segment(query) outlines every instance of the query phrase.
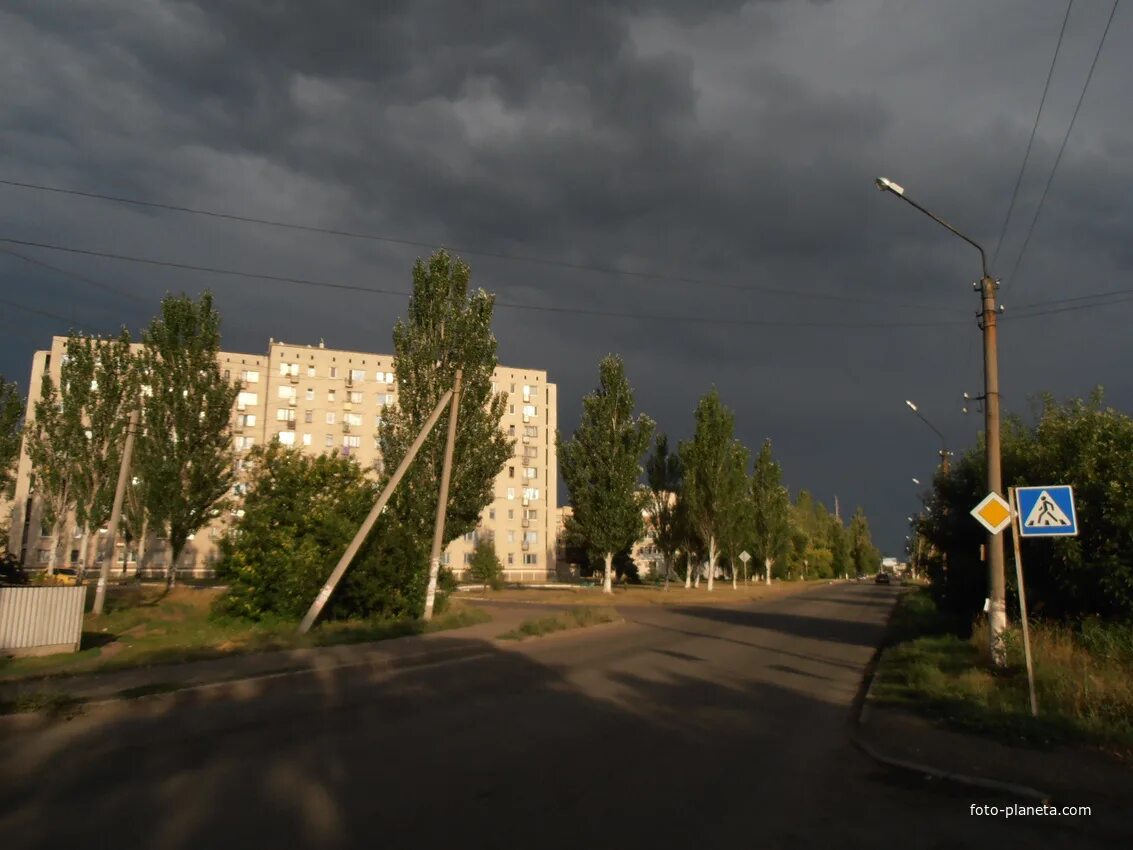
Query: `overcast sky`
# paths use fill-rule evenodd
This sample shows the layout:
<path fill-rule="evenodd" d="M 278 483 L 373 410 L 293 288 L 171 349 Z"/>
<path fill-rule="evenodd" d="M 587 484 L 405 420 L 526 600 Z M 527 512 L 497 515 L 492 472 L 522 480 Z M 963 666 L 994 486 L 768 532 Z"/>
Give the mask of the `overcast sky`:
<path fill-rule="evenodd" d="M 886 174 L 924 205 L 986 245 L 1002 280 L 1001 375 L 1005 411 L 1027 414 L 1036 392 L 1079 397 L 1102 383 L 1112 406 L 1133 411 L 1130 299 L 1023 307 L 1133 286 L 1133 117 L 1127 88 L 1133 66 L 1133 9 L 1120 5 L 1022 262 L 1013 270 L 1110 14 L 1110 0 L 1080 0 L 1073 7 L 1010 227 L 995 253 L 1067 7 L 1065 0 L 809 3 L 646 0 L 507 2 L 232 0 L 226 3 L 7 0 L 0 20 L 0 178 L 376 235 L 423 245 L 297 232 L 0 185 L 0 237 L 191 264 L 408 292 L 413 259 L 442 243 L 464 254 L 478 284 L 507 304 L 618 314 L 610 316 L 498 306 L 495 323 L 502 364 L 545 369 L 560 388 L 559 427 L 571 432 L 605 353 L 622 354 L 640 407 L 676 440 L 690 436 L 695 402 L 714 385 L 736 415 L 738 436 L 754 451 L 769 436 L 793 493 L 806 487 L 829 506 L 837 494 L 844 516 L 862 504 L 884 551 L 897 554 L 919 499 L 912 477 L 929 480 L 941 441 L 904 406 L 912 398 L 957 451 L 974 445 L 983 417 L 960 414 L 962 392 L 982 393 L 976 251 L 872 183 Z M 0 242 L 0 274 L 0 373 L 26 387 L 32 352 L 74 322 L 89 333 L 142 328 L 166 291 L 216 292 L 227 350 L 262 352 L 269 338 L 388 353 L 408 298 L 216 276 Z"/>

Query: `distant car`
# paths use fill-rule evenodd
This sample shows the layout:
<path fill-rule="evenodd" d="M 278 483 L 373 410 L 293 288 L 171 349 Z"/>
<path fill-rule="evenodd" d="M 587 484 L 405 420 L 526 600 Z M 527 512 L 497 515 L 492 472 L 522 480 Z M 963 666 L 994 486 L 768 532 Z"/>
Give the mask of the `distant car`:
<path fill-rule="evenodd" d="M 891 579 L 888 573 L 883 572 L 879 572 L 875 579 L 875 584 L 891 584 Z"/>

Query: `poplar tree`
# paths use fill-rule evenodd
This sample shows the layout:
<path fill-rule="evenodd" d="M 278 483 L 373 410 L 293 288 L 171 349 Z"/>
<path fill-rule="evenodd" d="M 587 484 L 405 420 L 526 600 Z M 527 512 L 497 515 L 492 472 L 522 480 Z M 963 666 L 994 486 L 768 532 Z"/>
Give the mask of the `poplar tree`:
<path fill-rule="evenodd" d="M 688 500 L 689 516 L 707 550 L 709 569 L 707 582 L 709 591 L 713 590 L 716 564 L 721 550 L 721 542 L 731 518 L 734 502 L 744 498 L 744 475 L 735 476 L 736 454 L 734 434 L 734 415 L 721 403 L 718 391 L 714 389 L 698 402 L 695 416 L 696 424 L 693 439 L 680 444 L 681 461 L 685 472 L 684 491 Z"/>
<path fill-rule="evenodd" d="M 20 393 L 17 384 L 8 382 L 0 374 L 0 495 L 11 497 L 14 483 L 14 473 L 19 459 L 22 431 L 22 422 L 25 406 L 25 402 Z"/>
<path fill-rule="evenodd" d="M 653 434 L 654 422 L 644 415 L 633 418 L 634 399 L 621 358 L 609 354 L 599 363 L 599 386 L 584 398 L 581 420 L 570 441 L 557 435 L 560 468 L 570 496 L 575 524 L 585 536 L 589 550 L 601 553 L 604 563 L 603 592 L 612 594 L 612 566 L 614 555 L 633 544 L 643 532 L 642 509 L 644 505 L 637 483 L 643 470 L 640 463 Z"/>
<path fill-rule="evenodd" d="M 682 478 L 682 469 L 678 452 L 669 452 L 667 435 L 659 432 L 655 438 L 654 448 L 646 461 L 646 478 L 649 489 L 648 509 L 653 540 L 663 559 L 665 574 L 665 588 L 668 589 L 676 552 L 680 545 L 680 535 L 677 523 L 677 504 Z"/>
<path fill-rule="evenodd" d="M 763 560 L 766 582 L 770 585 L 772 564 L 785 556 L 789 543 L 790 526 L 789 519 L 789 496 L 781 481 L 781 469 L 773 459 L 770 440 L 765 440 L 757 458 L 751 480 L 751 499 L 753 507 L 755 557 Z"/>
<path fill-rule="evenodd" d="M 189 536 L 200 530 L 215 515 L 234 480 L 231 423 L 232 409 L 240 388 L 223 377 L 218 358 L 220 347 L 220 319 L 207 290 L 196 303 L 186 295 L 168 296 L 162 301 L 160 316 L 155 318 L 143 335 L 144 346 L 140 358 L 141 431 L 135 446 L 135 468 L 144 485 L 149 530 L 163 529 L 167 532 L 171 555 L 166 572 L 167 586 L 175 584 L 176 565 Z"/>
<path fill-rule="evenodd" d="M 444 393 L 453 387 L 456 369 L 462 369 L 462 387 L 441 548 L 474 528 L 482 512 L 494 499 L 495 480 L 513 452 L 514 442 L 499 427 L 507 405 L 507 394 L 493 392 L 492 379 L 496 367 L 498 343 L 491 329 L 495 297 L 482 289 L 470 291 L 470 267 L 441 248 L 426 261 L 419 258 L 413 266 L 413 290 L 406 319 L 398 321 L 394 329 L 394 366 L 398 387 L 398 405 L 384 408 L 379 432 L 384 484 L 405 455 Z M 393 564 L 389 556 L 382 565 L 378 547 L 372 547 L 367 558 L 377 570 L 405 570 L 394 579 L 419 615 L 423 610 L 428 572 L 427 558 L 433 532 L 447 432 L 447 410 L 429 435 L 390 500 L 384 530 L 390 521 L 400 526 L 398 537 L 413 548 L 409 554 L 402 545 L 395 557 L 413 561 L 408 565 Z"/>

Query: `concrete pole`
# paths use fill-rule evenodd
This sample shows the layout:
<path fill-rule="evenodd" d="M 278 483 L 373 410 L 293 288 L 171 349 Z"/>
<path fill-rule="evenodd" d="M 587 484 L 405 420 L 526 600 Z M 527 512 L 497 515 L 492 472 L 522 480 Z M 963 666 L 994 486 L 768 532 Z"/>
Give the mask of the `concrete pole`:
<path fill-rule="evenodd" d="M 440 557 L 447 510 L 448 497 L 461 391 L 462 370 L 457 368 L 452 394 L 447 439 L 443 462 L 435 524 L 430 559 L 429 575 L 423 617 L 426 622 L 432 619 L 440 564 Z"/>
<path fill-rule="evenodd" d="M 978 285 L 982 299 L 982 325 L 984 340 L 985 401 L 985 435 L 988 490 L 1002 496 L 1002 481 L 1000 435 L 1000 398 L 998 376 L 997 321 L 998 315 L 996 301 L 997 281 L 985 274 Z M 989 579 L 989 610 L 988 614 L 990 651 L 994 666 L 1001 667 L 1006 664 L 1006 654 L 1003 642 L 1003 634 L 1007 626 L 1005 599 L 1005 564 L 1003 535 L 988 533 L 987 540 Z"/>
<path fill-rule="evenodd" d="M 452 395 L 452 391 L 446 391 L 425 424 L 372 509 L 309 609 L 298 629 L 299 633 L 304 634 L 309 631 L 374 525 L 395 489 L 415 457 L 424 441 L 435 425 Z"/>
<path fill-rule="evenodd" d="M 133 449 L 139 418 L 139 410 L 135 407 L 132 411 L 128 422 L 126 436 L 112 508 L 107 537 L 106 547 L 103 556 L 93 604 L 92 613 L 97 616 L 103 614 L 110 565 L 115 556 L 118 526 L 120 522 L 126 486 L 128 481 Z"/>

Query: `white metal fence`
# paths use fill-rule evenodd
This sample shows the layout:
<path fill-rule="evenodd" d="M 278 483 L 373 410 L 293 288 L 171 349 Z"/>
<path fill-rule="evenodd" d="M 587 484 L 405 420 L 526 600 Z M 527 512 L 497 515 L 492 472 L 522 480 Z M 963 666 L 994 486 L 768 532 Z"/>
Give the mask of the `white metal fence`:
<path fill-rule="evenodd" d="M 82 586 L 19 586 L 15 587 L 0 587 L 0 653 L 22 655 L 78 651 L 81 639 L 86 588 Z"/>

